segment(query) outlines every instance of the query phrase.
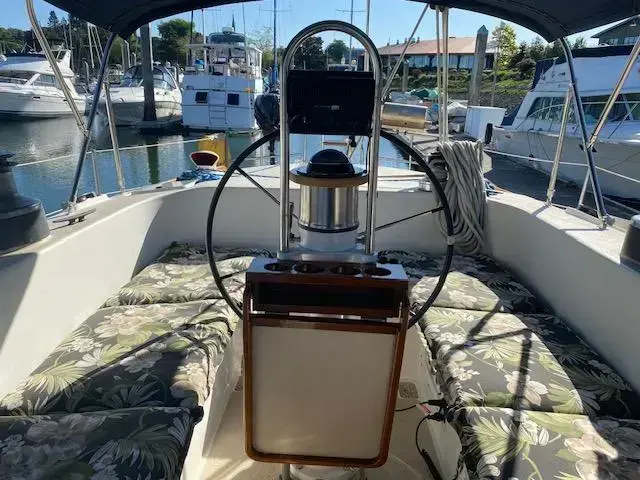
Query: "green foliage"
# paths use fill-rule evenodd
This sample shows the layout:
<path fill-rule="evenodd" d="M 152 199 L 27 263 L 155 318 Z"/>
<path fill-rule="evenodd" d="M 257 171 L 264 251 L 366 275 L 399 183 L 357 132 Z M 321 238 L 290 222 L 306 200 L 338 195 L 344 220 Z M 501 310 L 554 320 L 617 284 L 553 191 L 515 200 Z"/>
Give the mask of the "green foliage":
<path fill-rule="evenodd" d="M 323 51 L 323 41 L 321 37 L 316 36 L 306 39 L 294 53 L 294 64 L 296 68 L 309 70 L 320 69 L 324 69 L 326 65 L 326 58 Z"/>
<path fill-rule="evenodd" d="M 492 31 L 492 41 L 498 50 L 498 64 L 499 68 L 504 68 L 508 67 L 513 56 L 517 53 L 518 49 L 516 41 L 516 34 L 513 27 L 503 22 L 502 22 Z"/>
<path fill-rule="evenodd" d="M 185 64 L 187 51 L 186 45 L 188 44 L 190 33 L 193 27 L 192 23 L 180 18 L 163 22 L 158 25 L 158 29 L 160 36 L 155 53 L 154 58 L 163 62 L 168 61 L 175 64 Z"/>
<path fill-rule="evenodd" d="M 51 10 L 49 14 L 48 21 L 48 26 L 51 28 L 57 28 L 60 24 L 60 22 L 55 11 Z"/>
<path fill-rule="evenodd" d="M 341 63 L 343 58 L 347 59 L 349 51 L 348 47 L 343 40 L 335 40 L 329 44 L 326 49 L 326 53 L 330 60 L 335 64 Z"/>
<path fill-rule="evenodd" d="M 581 37 L 576 38 L 573 44 L 572 49 L 576 49 L 585 48 L 587 47 L 586 39 L 584 37 L 580 36 Z"/>
<path fill-rule="evenodd" d="M 521 74 L 521 78 L 525 78 L 532 75 L 536 65 L 536 62 L 530 58 L 525 58 L 521 60 L 521 61 L 517 63 L 516 67 Z"/>
<path fill-rule="evenodd" d="M 544 58 L 545 50 L 545 45 L 540 37 L 536 37 L 531 43 L 528 50 L 528 55 L 532 60 L 536 61 L 540 60 Z"/>
<path fill-rule="evenodd" d="M 527 56 L 529 47 L 526 42 L 521 42 L 518 48 L 517 52 L 511 59 L 509 64 L 509 68 L 516 68 L 516 65 L 523 60 Z"/>

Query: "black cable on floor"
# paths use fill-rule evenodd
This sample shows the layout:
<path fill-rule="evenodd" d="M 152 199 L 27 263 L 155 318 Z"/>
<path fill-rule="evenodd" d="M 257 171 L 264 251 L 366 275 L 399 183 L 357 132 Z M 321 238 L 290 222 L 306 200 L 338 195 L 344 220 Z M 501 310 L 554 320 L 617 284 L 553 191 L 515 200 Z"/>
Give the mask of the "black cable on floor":
<path fill-rule="evenodd" d="M 416 428 L 415 437 L 415 444 L 419 454 L 421 455 L 427 465 L 428 468 L 431 475 L 434 480 L 443 480 L 435 464 L 431 458 L 426 450 L 421 448 L 419 444 L 418 439 L 419 431 L 420 427 L 424 421 L 429 419 L 429 416 L 424 416 L 419 422 Z"/>

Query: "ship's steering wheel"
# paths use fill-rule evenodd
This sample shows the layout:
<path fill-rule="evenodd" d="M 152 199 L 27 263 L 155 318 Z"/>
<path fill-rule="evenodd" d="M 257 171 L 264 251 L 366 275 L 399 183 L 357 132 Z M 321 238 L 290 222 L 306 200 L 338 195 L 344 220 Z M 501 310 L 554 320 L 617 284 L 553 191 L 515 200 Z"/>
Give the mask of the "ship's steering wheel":
<path fill-rule="evenodd" d="M 272 200 L 279 205 L 279 200 L 264 189 L 246 172 L 241 167 L 244 161 L 254 152 L 264 144 L 279 139 L 280 131 L 276 129 L 248 146 L 234 161 L 229 167 L 217 186 L 212 198 L 208 214 L 206 229 L 206 246 L 209 263 L 216 284 L 222 296 L 237 315 L 242 319 L 242 305 L 231 297 L 223 283 L 217 267 L 213 249 L 213 225 L 219 200 L 227 183 L 234 173 L 238 172 L 263 191 Z M 406 155 L 410 156 L 424 171 L 428 178 L 441 206 L 415 216 L 440 211 L 444 219 L 447 239 L 453 238 L 453 222 L 450 208 L 442 187 L 432 170 L 424 159 L 423 154 L 398 136 L 381 129 L 381 138 L 385 138 Z M 411 316 L 409 322 L 409 328 L 415 325 L 433 303 L 443 287 L 447 277 L 453 256 L 453 244 L 447 240 L 447 247 L 445 256 L 436 286 L 425 303 L 419 308 L 411 311 Z"/>

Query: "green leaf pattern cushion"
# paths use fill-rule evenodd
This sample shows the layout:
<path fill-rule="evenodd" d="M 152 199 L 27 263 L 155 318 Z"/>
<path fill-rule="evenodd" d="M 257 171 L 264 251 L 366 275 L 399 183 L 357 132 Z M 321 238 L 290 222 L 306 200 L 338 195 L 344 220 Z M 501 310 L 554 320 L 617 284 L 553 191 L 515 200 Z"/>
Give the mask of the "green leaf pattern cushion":
<path fill-rule="evenodd" d="M 434 359 L 436 375 L 449 404 L 505 407 L 552 412 L 596 415 L 607 415 L 625 418 L 640 418 L 640 398 L 624 380 L 562 321 L 551 315 L 519 315 L 432 307 L 420 322 Z"/>
<path fill-rule="evenodd" d="M 449 273 L 443 288 L 433 306 L 474 310 L 493 311 L 539 313 L 548 311 L 545 305 L 536 298 L 533 293 L 519 282 L 513 275 L 490 258 L 482 255 L 472 256 L 454 255 Z M 381 251 L 378 257 L 383 261 L 399 262 L 403 265 L 411 283 L 410 299 L 413 311 L 417 311 L 426 301 L 437 284 L 444 260 L 444 256 L 395 250 Z"/>
<path fill-rule="evenodd" d="M 223 300 L 169 304 L 101 308 L 61 343 L 34 372 L 13 391 L 0 400 L 0 414 L 39 414 L 51 412 L 72 412 L 146 406 L 174 406 L 193 407 L 203 403 L 208 396 L 219 363 L 239 319 Z"/>
<path fill-rule="evenodd" d="M 63 414 L 21 417 L 0 417 L 0 479 L 68 479 L 72 480 L 145 479 L 179 479 L 182 467 L 195 422 L 189 410 L 184 408 L 135 408 L 102 412 Z"/>
<path fill-rule="evenodd" d="M 463 447 L 464 460 L 470 477 L 474 479 L 585 480 L 632 480 L 640 478 L 640 421 L 601 417 L 594 419 L 580 415 L 511 410 L 502 408 L 468 407 L 455 412 L 457 417 L 453 424 L 458 429 Z"/>

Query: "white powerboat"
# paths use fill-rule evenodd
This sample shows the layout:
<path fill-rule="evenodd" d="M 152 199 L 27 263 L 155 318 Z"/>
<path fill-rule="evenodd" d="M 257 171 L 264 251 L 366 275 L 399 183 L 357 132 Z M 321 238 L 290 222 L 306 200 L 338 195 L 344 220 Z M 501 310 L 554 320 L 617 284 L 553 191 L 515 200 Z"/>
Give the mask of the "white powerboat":
<path fill-rule="evenodd" d="M 44 55 L 39 53 L 22 53 L 20 54 L 8 54 L 5 61 L 0 62 L 0 115 L 5 118 L 53 118 L 63 116 L 72 115 L 71 110 L 50 65 Z M 85 106 L 85 96 L 76 92 L 73 84 L 74 74 L 70 67 L 71 51 L 64 49 L 58 49 L 53 52 L 56 57 L 64 81 L 72 92 L 74 101 L 80 113 L 84 112 Z"/>
<path fill-rule="evenodd" d="M 539 61 L 533 87 L 525 97 L 510 125 L 495 127 L 493 131 L 493 145 L 497 151 L 515 155 L 515 160 L 547 173 L 551 171 L 560 129 L 562 110 L 569 84 L 567 65 L 563 58 Z M 601 185 L 604 193 L 611 196 L 640 200 L 640 72 L 636 67 L 631 72 L 599 135 L 594 152 L 597 166 L 601 174 Z M 593 129 L 612 91 L 630 53 L 632 47 L 597 47 L 574 51 L 576 74 L 580 87 L 589 133 Z M 571 107 L 558 178 L 582 186 L 587 172 L 584 149 L 575 116 Z"/>
<path fill-rule="evenodd" d="M 188 45 L 194 59 L 194 65 L 185 70 L 183 80 L 183 126 L 195 130 L 220 131 L 237 130 L 250 130 L 257 127 L 254 111 L 254 103 L 256 95 L 262 93 L 263 88 L 262 73 L 262 51 L 247 42 L 245 36 L 230 29 L 224 29 L 223 32 L 210 34 L 205 43 Z"/>
<path fill-rule="evenodd" d="M 114 110 L 116 126 L 135 126 L 143 120 L 144 112 L 144 94 L 142 66 L 138 65 L 127 69 L 119 85 L 111 87 L 110 93 Z M 182 113 L 182 95 L 177 83 L 170 71 L 162 66 L 153 66 L 155 104 L 157 121 L 168 121 L 180 119 Z M 102 94 L 98 106 L 98 113 L 106 117 L 105 98 Z"/>
<path fill-rule="evenodd" d="M 440 145 L 429 161 L 404 138 L 380 128 L 384 89 L 381 59 L 370 37 L 347 22 L 327 21 L 310 25 L 291 39 L 281 62 L 280 129 L 261 137 L 234 159 L 223 176 L 206 182 L 176 181 L 129 192 L 79 201 L 78 190 L 88 138 L 84 139 L 67 209 L 47 222 L 36 201 L 16 195 L 5 156 L 0 156 L 0 252 L 0 478 L 60 479 L 277 480 L 313 480 L 516 479 L 539 480 L 637 480 L 640 476 L 640 359 L 637 297 L 640 290 L 640 217 L 624 232 L 608 225 L 602 196 L 595 196 L 604 218 L 596 218 L 506 191 L 488 195 L 482 175 L 481 145 L 447 140 L 447 116 L 440 123 Z M 573 62 L 565 36 L 635 13 L 636 1 L 617 0 L 602 10 L 602 0 L 563 2 L 467 0 L 458 3 L 479 12 L 520 21 L 549 41 L 560 37 L 569 62 Z M 124 36 L 146 22 L 189 8 L 226 4 L 233 1 L 143 1 L 113 0 L 105 9 L 86 9 L 75 0 L 51 0 L 56 6 Z M 351 35 L 365 47 L 371 61 L 371 72 L 291 70 L 294 53 L 306 39 L 332 30 Z M 292 166 L 291 135 L 352 135 L 367 148 L 361 165 L 337 149 L 324 149 Z M 379 142 L 388 141 L 418 164 L 424 172 L 379 167 Z M 265 144 L 279 141 L 280 165 L 247 166 L 243 163 Z M 449 7 L 438 8 L 447 53 Z M 426 3 L 416 29 L 430 7 Z"/>

